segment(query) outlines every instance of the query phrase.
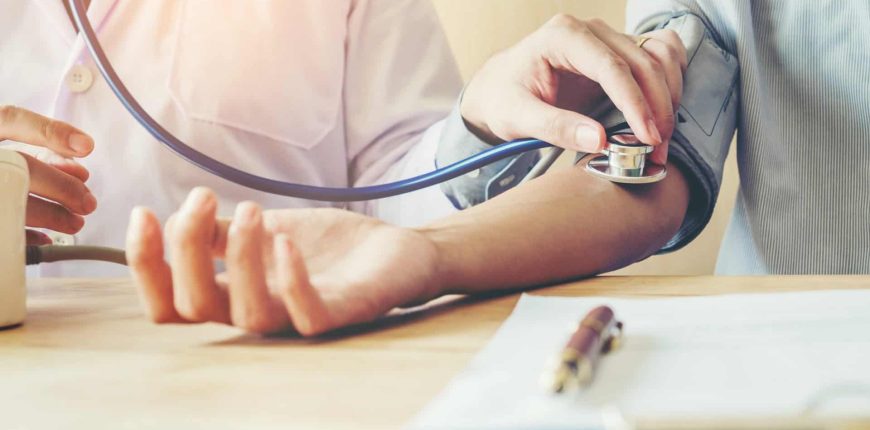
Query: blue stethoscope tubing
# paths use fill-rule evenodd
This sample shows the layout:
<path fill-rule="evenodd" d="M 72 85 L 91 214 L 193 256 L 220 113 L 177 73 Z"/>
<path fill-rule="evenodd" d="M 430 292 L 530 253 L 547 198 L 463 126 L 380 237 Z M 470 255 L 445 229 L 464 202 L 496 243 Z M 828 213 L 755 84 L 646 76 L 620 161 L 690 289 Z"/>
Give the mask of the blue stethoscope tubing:
<path fill-rule="evenodd" d="M 150 116 L 126 87 L 114 69 L 103 49 L 87 16 L 82 0 L 71 0 L 73 18 L 100 72 L 114 93 L 130 114 L 155 138 L 185 160 L 212 174 L 242 186 L 268 193 L 311 200 L 337 202 L 373 200 L 409 193 L 447 181 L 501 160 L 529 151 L 552 147 L 548 143 L 535 139 L 526 139 L 511 141 L 452 164 L 418 176 L 390 183 L 356 188 L 331 188 L 283 182 L 258 176 L 227 165 L 200 152 L 181 141 Z"/>

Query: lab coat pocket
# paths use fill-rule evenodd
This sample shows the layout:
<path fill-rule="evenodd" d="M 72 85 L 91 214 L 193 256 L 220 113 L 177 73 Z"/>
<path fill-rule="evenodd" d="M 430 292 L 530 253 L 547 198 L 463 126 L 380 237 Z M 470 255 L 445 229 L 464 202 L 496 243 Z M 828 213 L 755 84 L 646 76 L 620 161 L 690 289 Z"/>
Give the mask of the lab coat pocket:
<path fill-rule="evenodd" d="M 175 102 L 189 118 L 257 134 L 298 147 L 309 149 L 317 145 L 337 124 L 342 104 L 346 37 L 349 1 L 293 0 L 224 1 L 217 4 L 211 0 L 184 0 L 176 35 L 169 89 Z"/>

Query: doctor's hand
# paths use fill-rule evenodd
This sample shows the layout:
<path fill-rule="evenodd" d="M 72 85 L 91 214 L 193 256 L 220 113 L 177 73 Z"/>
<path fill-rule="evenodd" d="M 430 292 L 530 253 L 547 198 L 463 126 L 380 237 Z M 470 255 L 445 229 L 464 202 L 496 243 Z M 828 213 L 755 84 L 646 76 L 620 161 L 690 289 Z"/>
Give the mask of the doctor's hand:
<path fill-rule="evenodd" d="M 685 49 L 677 34 L 669 30 L 654 31 L 641 36 L 621 34 L 600 20 L 581 20 L 568 15 L 558 15 L 516 45 L 492 57 L 473 78 L 465 90 L 460 108 L 463 118 L 474 132 L 492 143 L 528 137 L 533 137 L 570 150 L 585 152 L 600 152 L 605 142 L 605 132 L 601 124 L 586 115 L 608 98 L 624 115 L 630 127 L 643 142 L 657 147 L 652 156 L 654 162 L 664 165 L 667 158 L 667 145 L 675 124 L 675 113 L 682 95 L 682 81 L 687 62 Z"/>
<path fill-rule="evenodd" d="M 199 188 L 192 191 L 179 211 L 167 222 L 165 236 L 169 253 L 168 263 L 164 258 L 164 244 L 160 224 L 151 212 L 142 208 L 134 210 L 128 232 L 127 258 L 147 312 L 156 323 L 191 323 L 214 322 L 233 325 L 250 332 L 267 333 L 294 330 L 305 336 L 317 335 L 343 326 L 370 321 L 397 307 L 436 296 L 433 286 L 436 251 L 433 244 L 420 233 L 391 226 L 371 218 L 345 211 L 330 209 L 311 209 L 263 211 L 253 203 L 240 203 L 231 221 L 216 218 L 217 200 L 210 190 Z M 226 271 L 215 274 L 214 259 L 224 260 Z"/>
<path fill-rule="evenodd" d="M 85 184 L 89 175 L 89 171 L 71 158 L 89 155 L 94 146 L 93 140 L 81 131 L 68 124 L 13 106 L 0 106 L 0 141 L 9 140 L 40 147 L 41 151 L 37 157 L 19 152 L 25 159 L 29 169 L 30 185 L 26 214 L 26 223 L 28 227 L 44 228 L 68 234 L 77 233 L 84 226 L 84 216 L 94 211 L 97 205 L 96 199 Z M 51 240 L 43 233 L 27 229 L 27 243 L 37 245 L 50 244 Z"/>

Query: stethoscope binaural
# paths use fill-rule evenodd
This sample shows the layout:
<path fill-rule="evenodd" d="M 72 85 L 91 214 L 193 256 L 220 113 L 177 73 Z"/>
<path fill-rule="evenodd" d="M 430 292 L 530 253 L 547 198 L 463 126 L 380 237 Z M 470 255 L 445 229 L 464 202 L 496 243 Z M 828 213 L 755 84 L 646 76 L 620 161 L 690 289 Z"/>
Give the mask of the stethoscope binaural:
<path fill-rule="evenodd" d="M 102 75 L 112 90 L 131 115 L 154 137 L 185 160 L 217 176 L 246 187 L 273 194 L 312 200 L 340 202 L 371 200 L 404 194 L 444 182 L 498 161 L 526 152 L 551 147 L 548 143 L 535 139 L 523 139 L 504 143 L 465 159 L 425 174 L 391 183 L 355 188 L 340 188 L 322 187 L 284 182 L 266 178 L 249 173 L 220 162 L 194 149 L 177 138 L 149 115 L 129 91 L 114 69 L 103 49 L 87 16 L 82 0 L 70 0 L 73 18 Z M 657 182 L 666 176 L 666 167 L 645 163 L 646 156 L 653 148 L 642 144 L 630 133 L 616 132 L 609 135 L 604 154 L 591 161 L 585 168 L 591 173 L 614 182 L 627 183 L 646 183 Z"/>

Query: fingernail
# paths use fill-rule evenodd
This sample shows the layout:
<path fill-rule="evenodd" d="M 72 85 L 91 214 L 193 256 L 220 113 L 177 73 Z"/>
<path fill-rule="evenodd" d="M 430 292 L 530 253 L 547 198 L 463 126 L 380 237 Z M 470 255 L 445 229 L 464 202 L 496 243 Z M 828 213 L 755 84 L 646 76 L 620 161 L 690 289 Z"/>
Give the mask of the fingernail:
<path fill-rule="evenodd" d="M 576 142 L 575 142 L 577 151 L 595 153 L 602 151 L 602 139 L 601 134 L 598 128 L 586 125 L 579 125 L 576 130 L 575 136 Z"/>
<path fill-rule="evenodd" d="M 184 204 L 184 209 L 188 211 L 201 211 L 213 202 L 211 190 L 203 187 L 197 187 L 192 190 L 189 195 Z"/>
<path fill-rule="evenodd" d="M 242 226 L 249 226 L 255 224 L 256 219 L 259 215 L 259 207 L 255 203 L 249 202 L 242 202 L 237 207 L 234 217 L 235 222 Z"/>
<path fill-rule="evenodd" d="M 84 217 L 78 215 L 74 215 L 71 222 L 70 227 L 77 232 L 81 230 L 84 227 L 85 221 Z"/>
<path fill-rule="evenodd" d="M 662 143 L 661 135 L 653 120 L 649 119 L 646 124 L 648 132 L 653 140 L 653 142 L 649 142 L 654 145 L 658 145 Z"/>
<path fill-rule="evenodd" d="M 93 150 L 94 144 L 93 140 L 88 136 L 78 133 L 73 133 L 69 138 L 68 143 L 71 149 L 72 149 L 79 155 L 87 155 Z"/>
<path fill-rule="evenodd" d="M 664 165 L 667 163 L 668 153 L 668 145 L 663 145 L 656 148 L 652 154 L 650 160 L 654 163 L 660 165 Z"/>
<path fill-rule="evenodd" d="M 37 245 L 35 246 L 49 245 L 53 244 L 52 239 L 46 234 L 36 230 L 26 229 L 25 232 L 27 245 Z"/>
<path fill-rule="evenodd" d="M 131 210 L 130 217 L 129 226 L 131 230 L 140 227 L 143 223 L 145 212 L 145 208 L 140 206 L 136 206 Z"/>
<path fill-rule="evenodd" d="M 155 233 L 153 226 L 149 225 L 146 221 L 150 213 L 146 207 L 138 206 L 131 211 L 130 222 L 128 228 L 128 240 L 133 239 L 137 239 Z M 155 232 L 160 235 L 159 229 Z"/>
<path fill-rule="evenodd" d="M 97 200 L 95 196 L 91 192 L 87 192 L 83 199 L 83 208 L 86 213 L 90 213 L 97 209 Z"/>

